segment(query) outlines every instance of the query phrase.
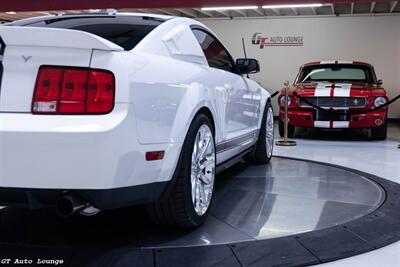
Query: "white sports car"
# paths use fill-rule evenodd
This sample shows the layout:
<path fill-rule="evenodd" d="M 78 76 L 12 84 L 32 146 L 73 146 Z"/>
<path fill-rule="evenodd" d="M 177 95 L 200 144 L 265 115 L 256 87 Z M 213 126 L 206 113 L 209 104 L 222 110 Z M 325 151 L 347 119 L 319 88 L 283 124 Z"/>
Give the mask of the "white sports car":
<path fill-rule="evenodd" d="M 242 159 L 260 163 L 268 163 L 272 155 L 273 141 L 273 114 L 269 93 L 258 84 L 242 75 L 260 71 L 258 63 L 255 59 L 239 59 L 235 62 L 224 46 L 207 27 L 192 19 L 143 14 L 119 14 L 88 14 L 49 16 L 21 20 L 0 27 L 1 50 L 0 129 L 0 204 L 8 206 L 26 203 L 31 210 L 53 205 L 65 216 L 78 212 L 85 215 L 93 215 L 100 210 L 111 209 L 138 204 L 147 204 L 151 217 L 159 223 L 183 226 L 198 226 L 204 222 L 212 199 L 216 173 L 227 168 Z"/>

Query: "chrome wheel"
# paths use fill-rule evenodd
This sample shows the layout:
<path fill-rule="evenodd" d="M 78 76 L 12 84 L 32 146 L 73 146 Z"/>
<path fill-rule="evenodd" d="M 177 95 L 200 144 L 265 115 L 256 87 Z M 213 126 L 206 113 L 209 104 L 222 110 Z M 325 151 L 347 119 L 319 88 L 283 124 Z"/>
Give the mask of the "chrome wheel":
<path fill-rule="evenodd" d="M 266 123 L 266 148 L 267 156 L 269 159 L 272 155 L 273 148 L 274 142 L 274 125 L 273 112 L 271 107 L 270 106 L 267 110 Z"/>
<path fill-rule="evenodd" d="M 215 145 L 213 135 L 211 129 L 206 125 L 202 125 L 198 131 L 195 139 L 192 156 L 191 175 L 191 193 L 193 206 L 197 215 L 202 216 L 206 213 L 210 205 L 213 192 L 215 177 L 215 166 L 216 162 L 215 157 Z"/>

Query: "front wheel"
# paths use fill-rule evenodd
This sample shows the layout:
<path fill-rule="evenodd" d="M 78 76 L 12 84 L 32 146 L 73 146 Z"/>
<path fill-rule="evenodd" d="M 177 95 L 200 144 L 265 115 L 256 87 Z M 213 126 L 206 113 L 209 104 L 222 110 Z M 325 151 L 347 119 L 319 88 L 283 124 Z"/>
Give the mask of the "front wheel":
<path fill-rule="evenodd" d="M 172 182 L 172 187 L 166 199 L 157 203 L 148 205 L 149 214 L 152 220 L 158 224 L 188 227 L 195 227 L 203 224 L 208 214 L 213 195 L 216 172 L 216 154 L 213 127 L 208 117 L 203 114 L 196 116 L 190 127 L 183 145 L 179 161 Z"/>
<path fill-rule="evenodd" d="M 272 107 L 270 101 L 266 105 L 262 120 L 259 136 L 258 140 L 255 146 L 255 150 L 247 159 L 249 162 L 261 164 L 267 163 L 271 160 L 273 151 L 274 141 L 274 116 Z"/>

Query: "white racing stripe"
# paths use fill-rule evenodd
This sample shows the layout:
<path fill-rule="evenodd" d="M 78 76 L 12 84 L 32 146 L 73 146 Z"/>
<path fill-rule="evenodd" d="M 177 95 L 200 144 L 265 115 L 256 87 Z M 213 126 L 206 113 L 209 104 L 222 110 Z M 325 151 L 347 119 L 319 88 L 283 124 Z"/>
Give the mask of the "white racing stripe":
<path fill-rule="evenodd" d="M 314 127 L 319 128 L 330 128 L 330 122 L 328 121 L 314 121 Z"/>
<path fill-rule="evenodd" d="M 319 97 L 328 97 L 330 96 L 332 84 L 330 83 L 318 83 L 314 93 L 314 96 Z"/>
<path fill-rule="evenodd" d="M 338 61 L 338 64 L 354 64 L 354 62 L 352 61 Z"/>
<path fill-rule="evenodd" d="M 337 62 L 335 61 L 321 61 L 320 64 L 334 64 Z"/>
<path fill-rule="evenodd" d="M 333 128 L 349 128 L 349 122 L 347 121 L 333 121 L 332 129 Z"/>
<path fill-rule="evenodd" d="M 352 85 L 353 84 L 342 84 L 336 83 L 338 84 L 335 84 L 334 92 L 333 96 L 336 97 L 350 97 L 350 93 Z"/>
<path fill-rule="evenodd" d="M 328 61 L 321 61 L 320 64 L 354 64 L 354 62 L 352 61 L 347 61 L 341 60 L 343 61 L 337 61 L 332 60 Z"/>
<path fill-rule="evenodd" d="M 335 84 L 329 83 L 318 83 L 315 90 L 314 95 L 314 96 L 319 97 L 350 97 L 350 95 L 352 84 L 340 83 Z M 347 121 L 314 121 L 314 127 L 319 128 L 334 128 L 336 129 L 349 128 L 349 122 Z"/>
<path fill-rule="evenodd" d="M 347 121 L 314 121 L 314 127 L 317 128 L 327 128 L 338 129 L 349 128 L 349 122 Z"/>
<path fill-rule="evenodd" d="M 353 84 L 338 83 L 334 84 L 328 83 L 318 83 L 314 92 L 314 96 L 319 97 L 331 97 L 329 96 L 338 97 L 349 97 L 352 85 Z M 334 86 L 333 91 L 332 88 L 333 84 Z"/>

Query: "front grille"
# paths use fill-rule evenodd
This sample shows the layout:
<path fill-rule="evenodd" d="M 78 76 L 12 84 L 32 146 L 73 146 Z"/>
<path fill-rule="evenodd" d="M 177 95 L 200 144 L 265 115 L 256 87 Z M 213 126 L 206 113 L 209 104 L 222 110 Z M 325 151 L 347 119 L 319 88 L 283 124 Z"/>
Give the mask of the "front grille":
<path fill-rule="evenodd" d="M 363 97 L 304 97 L 307 101 L 313 104 L 323 108 L 361 108 L 366 106 L 366 99 Z M 300 106 L 305 107 L 311 107 L 301 99 L 300 102 Z"/>

